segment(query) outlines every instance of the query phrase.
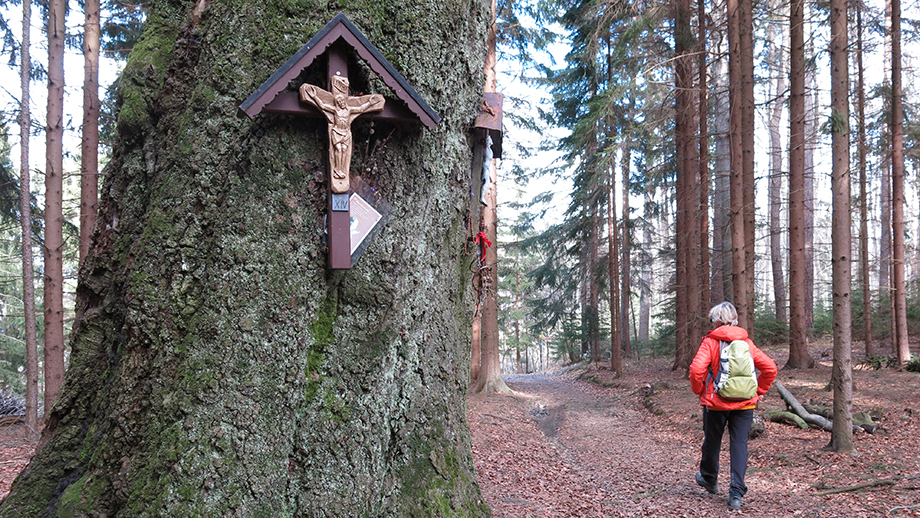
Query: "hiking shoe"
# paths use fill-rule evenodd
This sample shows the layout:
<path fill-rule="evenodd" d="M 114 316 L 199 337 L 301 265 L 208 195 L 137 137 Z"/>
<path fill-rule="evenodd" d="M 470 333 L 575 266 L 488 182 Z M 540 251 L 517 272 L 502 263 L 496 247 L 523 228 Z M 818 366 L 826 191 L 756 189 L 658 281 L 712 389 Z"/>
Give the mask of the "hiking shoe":
<path fill-rule="evenodd" d="M 717 484 L 716 482 L 710 483 L 706 482 L 700 472 L 696 472 L 695 477 L 696 483 L 700 486 L 704 488 L 711 494 L 716 494 L 718 491 Z"/>
<path fill-rule="evenodd" d="M 729 509 L 734 510 L 741 510 L 741 497 L 734 495 L 730 495 L 728 501 L 728 505 Z"/>

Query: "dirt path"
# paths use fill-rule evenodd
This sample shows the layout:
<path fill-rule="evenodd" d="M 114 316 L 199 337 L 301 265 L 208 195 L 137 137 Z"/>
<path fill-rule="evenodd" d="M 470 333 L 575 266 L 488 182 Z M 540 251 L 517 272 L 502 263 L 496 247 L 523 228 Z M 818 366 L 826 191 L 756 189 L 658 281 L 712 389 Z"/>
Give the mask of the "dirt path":
<path fill-rule="evenodd" d="M 768 423 L 765 437 L 751 441 L 748 477 L 749 492 L 740 513 L 727 510 L 727 479 L 720 480 L 720 494 L 710 495 L 694 483 L 702 434 L 698 404 L 682 377 L 665 369 L 634 373 L 630 379 L 609 383 L 577 381 L 574 376 L 513 376 L 505 379 L 516 395 L 474 395 L 467 401 L 476 467 L 484 497 L 496 518 L 557 517 L 711 517 L 715 516 L 814 517 L 920 516 L 920 480 L 904 478 L 920 471 L 916 460 L 918 443 L 911 418 L 908 427 L 882 435 L 858 434 L 857 456 L 839 455 L 821 450 L 829 438 L 826 432 Z M 898 483 L 856 492 L 820 495 L 823 488 L 844 487 L 861 482 L 894 478 Z M 782 404 L 772 391 L 765 402 L 774 407 Z M 727 443 L 720 460 L 724 469 L 728 467 Z M 892 425 L 905 425 L 904 418 L 894 418 Z"/>

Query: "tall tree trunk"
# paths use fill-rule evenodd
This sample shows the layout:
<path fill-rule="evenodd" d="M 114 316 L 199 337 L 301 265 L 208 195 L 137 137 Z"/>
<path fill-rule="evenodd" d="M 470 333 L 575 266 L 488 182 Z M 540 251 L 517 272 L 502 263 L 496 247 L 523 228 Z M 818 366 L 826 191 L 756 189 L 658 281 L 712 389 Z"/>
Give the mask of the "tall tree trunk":
<path fill-rule="evenodd" d="M 707 30 L 705 0 L 698 0 L 697 5 L 698 29 L 697 63 L 699 77 L 697 105 L 698 109 L 699 137 L 699 206 L 700 264 L 699 278 L 700 286 L 700 301 L 702 311 L 706 311 L 712 304 L 710 281 L 710 240 L 709 217 L 709 144 L 708 111 L 709 100 L 708 96 L 707 59 Z M 702 325 L 698 331 L 702 332 Z"/>
<path fill-rule="evenodd" d="M 698 234 L 698 225 L 695 220 L 695 209 L 698 205 L 698 194 L 694 197 L 697 173 L 694 168 L 693 138 L 692 87 L 692 60 L 690 52 L 694 44 L 690 20 L 690 0 L 674 0 L 672 5 L 675 35 L 675 135 L 677 163 L 677 219 L 676 252 L 678 261 L 677 268 L 677 317 L 676 350 L 674 368 L 688 369 L 694 351 L 692 343 L 698 326 L 699 312 L 699 290 L 697 281 L 699 240 L 693 241 L 694 226 Z"/>
<path fill-rule="evenodd" d="M 789 324 L 790 332 L 788 368 L 812 368 L 815 363 L 807 350 L 806 321 L 806 265 L 805 244 L 806 240 L 805 193 L 806 114 L 805 69 L 804 0 L 793 0 L 790 5 L 790 63 L 789 78 L 790 90 L 789 113 L 789 265 Z"/>
<path fill-rule="evenodd" d="M 769 209 L 770 244 L 774 302 L 774 316 L 779 323 L 786 323 L 786 291 L 785 287 L 781 211 L 783 162 L 780 128 L 783 109 L 782 99 L 786 89 L 784 62 L 782 52 L 784 36 L 778 23 L 772 23 L 768 29 L 769 67 L 772 80 L 770 117 L 769 122 L 770 152 Z M 777 2 L 772 2 L 771 10 L 777 12 L 781 9 Z"/>
<path fill-rule="evenodd" d="M 637 334 L 639 342 L 648 342 L 650 329 L 651 299 L 653 277 L 652 272 L 651 256 L 644 249 L 639 251 L 640 264 L 641 270 L 641 282 L 639 290 L 639 319 L 637 329 Z M 647 243 L 652 242 L 652 221 L 646 221 L 642 228 L 643 242 Z M 645 191 L 645 203 L 647 207 L 654 199 L 650 191 Z"/>
<path fill-rule="evenodd" d="M 815 253 L 814 233 L 815 225 L 815 204 L 814 183 L 815 175 L 814 158 L 818 137 L 818 91 L 816 79 L 816 73 L 813 66 L 807 66 L 805 70 L 809 93 L 805 98 L 805 133 L 804 174 L 804 218 L 805 238 L 804 242 L 805 268 L 804 304 L 806 329 L 814 329 L 814 301 Z M 807 59 L 812 60 L 815 54 L 813 51 L 807 53 Z M 806 40 L 812 41 L 813 37 Z"/>
<path fill-rule="evenodd" d="M 44 288 L 44 360 L 45 386 L 44 399 L 46 415 L 54 404 L 62 385 L 65 367 L 64 358 L 63 303 L 63 122 L 64 78 L 65 0 L 50 0 L 47 23 L 48 45 L 48 88 L 46 142 L 45 198 Z"/>
<path fill-rule="evenodd" d="M 30 90 L 31 59 L 30 55 L 31 7 L 31 0 L 23 0 L 23 9 L 20 70 L 20 83 L 21 91 L 19 124 L 20 128 L 20 210 L 22 237 L 22 256 L 24 327 L 26 351 L 26 411 L 25 420 L 33 435 L 39 430 L 38 417 L 39 373 L 38 358 L 33 256 L 33 238 L 32 229 L 30 160 L 29 156 L 31 131 Z"/>
<path fill-rule="evenodd" d="M 728 0 L 729 80 L 730 142 L 731 148 L 730 199 L 732 258 L 732 277 L 733 301 L 739 315 L 739 324 L 749 329 L 747 300 L 748 272 L 746 269 L 746 242 L 744 202 L 745 180 L 743 166 L 742 138 L 743 126 L 742 72 L 741 67 L 742 54 L 740 36 L 740 15 L 739 0 Z"/>
<path fill-rule="evenodd" d="M 84 47 L 83 119 L 82 126 L 81 159 L 81 198 L 79 258 L 81 265 L 87 254 L 96 218 L 98 193 L 98 158 L 99 128 L 98 124 L 100 107 L 98 93 L 99 85 L 98 80 L 100 41 L 100 7 L 99 0 L 85 0 Z"/>
<path fill-rule="evenodd" d="M 911 358 L 907 322 L 907 288 L 905 267 L 906 259 L 905 243 L 906 239 L 906 228 L 904 219 L 905 195 L 904 183 L 903 124 L 903 116 L 901 70 L 901 17 L 900 0 L 891 0 L 892 80 L 891 98 L 892 172 L 892 206 L 893 266 L 894 319 L 897 357 L 901 365 L 906 364 Z"/>
<path fill-rule="evenodd" d="M 863 28 L 862 17 L 863 5 L 860 1 L 855 7 L 856 13 L 856 35 L 857 39 L 856 48 L 857 70 L 857 118 L 858 132 L 857 143 L 859 166 L 859 186 L 860 191 L 859 202 L 860 224 L 859 239 L 860 261 L 860 281 L 863 298 L 863 332 L 866 357 L 877 354 L 872 339 L 872 311 L 871 302 L 869 252 L 867 182 L 867 153 L 865 105 L 865 90 L 863 56 Z"/>
<path fill-rule="evenodd" d="M 619 329 L 623 353 L 627 358 L 631 356 L 631 344 L 629 319 L 631 304 L 631 226 L 629 217 L 630 211 L 629 199 L 630 195 L 629 189 L 632 139 L 632 135 L 627 133 L 624 137 L 622 146 L 621 171 L 623 185 L 622 196 L 623 203 L 621 267 L 616 269 L 621 272 L 620 309 L 620 322 Z M 632 104 L 629 111 L 632 113 Z"/>
<path fill-rule="evenodd" d="M 829 448 L 839 452 L 850 452 L 854 448 L 852 430 L 852 372 L 851 307 L 850 285 L 851 281 L 851 222 L 850 209 L 848 75 L 847 54 L 847 0 L 830 0 L 830 17 L 831 108 L 832 170 L 832 214 L 833 354 L 832 385 L 834 389 L 834 419 Z"/>
<path fill-rule="evenodd" d="M 883 153 L 880 171 L 879 194 L 880 233 L 879 242 L 878 273 L 879 298 L 890 305 L 893 301 L 891 290 L 892 230 L 891 179 L 891 164 L 890 153 Z M 890 88 L 891 66 L 891 34 L 888 30 L 885 35 L 884 70 L 884 87 Z M 891 28 L 891 0 L 886 0 L 885 7 L 885 25 Z M 886 128 L 884 138 L 890 143 L 891 139 L 890 128 Z M 892 317 L 892 329 L 895 321 Z M 886 108 L 890 110 L 890 103 Z"/>
<path fill-rule="evenodd" d="M 615 185 L 615 168 L 608 168 L 607 183 L 608 190 L 607 195 L 608 261 L 608 271 L 610 282 L 611 353 L 610 364 L 610 370 L 618 377 L 622 377 L 622 347 L 619 329 L 621 322 L 618 317 L 619 311 L 619 286 L 618 241 L 615 213 L 616 208 Z"/>
<path fill-rule="evenodd" d="M 360 118 L 354 125 L 354 167 L 399 216 L 389 219 L 351 270 L 328 270 L 322 223 L 327 201 L 327 122 L 265 113 L 251 120 L 237 116 L 238 105 L 337 13 L 319 1 L 300 13 L 273 4 L 203 2 L 191 13 L 163 0 L 150 2 L 146 27 L 122 74 L 116 140 L 101 191 L 99 229 L 78 282 L 77 301 L 82 317 L 74 326 L 70 367 L 58 403 L 51 409 L 40 448 L 0 505 L 0 517 L 47 516 L 488 516 L 474 472 L 465 406 L 472 301 L 464 229 L 467 219 L 471 117 L 482 98 L 482 75 L 468 73 L 482 67 L 488 14 L 480 2 L 445 5 L 438 0 L 404 1 L 349 9 L 349 17 L 443 118 L 433 130 L 406 123 L 378 123 L 374 134 Z M 392 95 L 385 86 L 355 73 L 352 88 Z M 398 45 L 389 31 L 414 35 L 411 45 Z M 322 57 L 304 75 L 326 77 Z M 356 55 L 351 57 L 354 70 L 362 69 Z"/>
<path fill-rule="evenodd" d="M 496 162 L 494 158 L 488 170 L 491 178 L 485 197 L 487 203 L 481 210 L 480 232 L 484 233 L 491 245 L 485 247 L 485 260 L 479 272 L 481 291 L 480 297 L 481 303 L 479 334 L 480 366 L 474 392 L 496 392 L 507 393 L 511 391 L 502 379 L 499 340 L 497 292 L 498 288 L 497 195 L 497 181 Z M 485 92 L 495 92 L 497 87 L 496 80 L 496 0 L 491 0 L 491 21 L 488 28 L 487 45 L 485 63 Z"/>
<path fill-rule="evenodd" d="M 754 154 L 755 143 L 754 136 L 755 130 L 754 63 L 753 20 L 753 0 L 738 0 L 739 21 L 741 91 L 741 126 L 743 185 L 743 211 L 744 231 L 745 283 L 743 291 L 745 297 L 743 325 L 753 338 L 754 334 L 755 257 L 755 237 L 756 220 Z"/>
<path fill-rule="evenodd" d="M 711 286 L 711 303 L 716 304 L 732 298 L 732 281 L 730 199 L 731 152 L 730 133 L 730 115 L 727 76 L 725 72 L 724 42 L 721 34 L 712 44 L 714 48 L 714 58 L 712 62 L 713 92 L 713 108 L 715 132 L 714 188 L 712 193 L 713 247 L 712 263 L 713 275 Z M 713 15 L 718 18 L 713 21 L 713 26 L 718 26 L 725 17 L 725 9 L 717 9 Z"/>

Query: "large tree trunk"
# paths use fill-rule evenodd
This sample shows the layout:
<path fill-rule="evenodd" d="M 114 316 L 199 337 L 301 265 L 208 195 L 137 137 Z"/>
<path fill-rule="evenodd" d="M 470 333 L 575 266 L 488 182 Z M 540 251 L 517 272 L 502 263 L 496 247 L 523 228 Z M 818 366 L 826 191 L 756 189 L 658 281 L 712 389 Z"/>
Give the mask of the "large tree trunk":
<path fill-rule="evenodd" d="M 790 45 L 789 158 L 789 303 L 789 324 L 790 330 L 788 368 L 809 368 L 814 366 L 814 359 L 808 354 L 806 330 L 806 265 L 805 244 L 806 240 L 805 195 L 805 119 L 807 115 L 805 109 L 805 56 L 804 23 L 804 0 L 793 0 L 790 5 Z"/>
<path fill-rule="evenodd" d="M 743 127 L 742 75 L 741 64 L 742 54 L 740 36 L 740 13 L 739 0 L 728 0 L 729 80 L 730 141 L 731 149 L 730 196 L 732 263 L 732 279 L 733 301 L 738 313 L 740 326 L 749 328 L 747 298 L 748 275 L 746 255 L 745 208 L 744 204 L 745 180 L 743 165 L 742 136 Z"/>
<path fill-rule="evenodd" d="M 88 253 L 92 232 L 96 221 L 98 190 L 98 176 L 99 112 L 98 81 L 100 38 L 100 0 L 85 0 L 84 48 L 83 115 L 81 149 L 81 190 L 79 259 L 81 263 Z"/>
<path fill-rule="evenodd" d="M 906 239 L 906 228 L 904 219 L 905 195 L 904 183 L 903 122 L 901 71 L 901 23 L 900 0 L 891 0 L 892 80 L 891 87 L 892 183 L 892 206 L 893 266 L 894 322 L 896 345 L 895 349 L 899 363 L 903 365 L 910 360 L 907 320 L 907 301 L 906 292 L 907 288 L 905 267 L 906 257 L 905 243 Z"/>
<path fill-rule="evenodd" d="M 65 367 L 64 352 L 63 305 L 63 125 L 64 79 L 65 0 L 53 0 L 49 3 L 47 23 L 48 45 L 48 86 L 46 142 L 45 202 L 44 281 L 44 373 L 45 383 L 44 402 L 46 415 L 54 404 L 62 386 Z"/>
<path fill-rule="evenodd" d="M 38 415 L 39 375 L 37 339 L 37 323 L 35 301 L 32 226 L 30 160 L 29 156 L 31 131 L 30 86 L 31 59 L 30 54 L 31 0 L 23 0 L 23 9 L 20 72 L 20 83 L 21 91 L 19 124 L 20 128 L 20 220 L 22 232 L 22 260 L 24 327 L 26 351 L 26 410 L 25 421 L 34 435 L 39 430 Z"/>
<path fill-rule="evenodd" d="M 469 128 L 481 99 L 483 59 L 487 11 L 480 3 L 353 2 L 348 16 L 442 117 L 440 125 L 428 131 L 410 124 L 354 123 L 355 168 L 391 206 L 394 214 L 351 270 L 328 270 L 322 222 L 327 202 L 327 126 L 324 120 L 264 114 L 251 121 L 237 114 L 238 105 L 336 14 L 321 1 L 294 11 L 261 3 L 202 1 L 197 6 L 158 1 L 151 4 L 145 30 L 122 75 L 116 143 L 101 193 L 100 220 L 76 290 L 82 317 L 74 326 L 70 369 L 35 456 L 0 506 L 0 517 L 45 516 L 488 516 L 475 478 L 465 409 L 472 302 L 465 238 L 471 145 Z M 353 89 L 392 94 L 353 57 Z M 302 76 L 311 83 L 325 77 L 324 63 L 316 63 Z"/>
<path fill-rule="evenodd" d="M 687 369 L 695 351 L 698 323 L 700 317 L 698 276 L 699 248 L 699 226 L 695 218 L 699 199 L 697 173 L 695 166 L 692 89 L 692 58 L 690 54 L 694 40 L 690 23 L 690 0 L 673 0 L 672 5 L 674 23 L 675 55 L 675 135 L 677 164 L 677 211 L 676 238 L 677 270 L 676 289 L 677 317 L 676 348 L 674 368 Z"/>
<path fill-rule="evenodd" d="M 834 390 L 834 424 L 829 448 L 839 452 L 848 452 L 853 450 L 852 419 L 852 355 L 851 332 L 851 235 L 849 157 L 849 130 L 847 44 L 847 0 L 831 0 L 830 13 L 831 112 L 832 164 L 832 225 L 833 353 L 832 385 Z"/>

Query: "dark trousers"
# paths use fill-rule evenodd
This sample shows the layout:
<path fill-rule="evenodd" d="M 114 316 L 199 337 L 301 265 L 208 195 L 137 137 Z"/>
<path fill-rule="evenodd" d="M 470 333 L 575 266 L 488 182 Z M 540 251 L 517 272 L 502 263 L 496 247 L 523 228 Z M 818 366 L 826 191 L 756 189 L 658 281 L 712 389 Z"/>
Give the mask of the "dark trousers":
<path fill-rule="evenodd" d="M 730 452 L 731 474 L 730 494 L 741 497 L 747 493 L 747 487 L 744 482 L 748 459 L 748 435 L 753 421 L 753 409 L 725 411 L 712 411 L 704 406 L 703 415 L 703 424 L 705 437 L 702 446 L 702 455 L 700 463 L 700 473 L 707 482 L 714 482 L 718 480 L 719 464 L 719 458 L 724 430 L 727 423 L 730 436 Z"/>

